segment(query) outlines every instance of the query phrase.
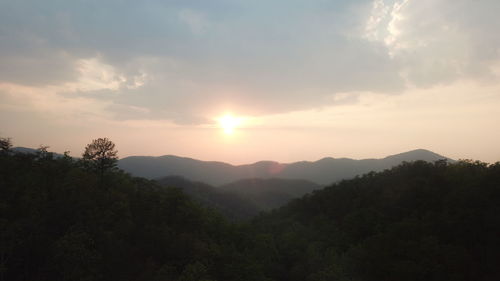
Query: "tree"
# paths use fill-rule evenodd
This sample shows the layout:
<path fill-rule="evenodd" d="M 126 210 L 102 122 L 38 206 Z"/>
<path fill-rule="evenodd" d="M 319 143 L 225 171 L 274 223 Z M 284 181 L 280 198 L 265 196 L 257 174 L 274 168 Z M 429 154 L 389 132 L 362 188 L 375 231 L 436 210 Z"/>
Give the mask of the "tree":
<path fill-rule="evenodd" d="M 36 153 L 38 158 L 41 159 L 52 159 L 53 157 L 53 153 L 48 151 L 49 147 L 49 146 L 44 145 L 40 145 Z"/>
<path fill-rule="evenodd" d="M 118 151 L 115 148 L 115 144 L 107 138 L 99 138 L 94 140 L 89 144 L 85 147 L 85 151 L 82 156 L 84 161 L 89 164 L 89 166 L 97 171 L 101 175 L 101 180 L 106 171 L 115 167 L 118 159 L 117 155 Z"/>
<path fill-rule="evenodd" d="M 9 138 L 0 138 L 0 151 L 3 152 L 9 152 L 12 147 L 11 139 Z"/>

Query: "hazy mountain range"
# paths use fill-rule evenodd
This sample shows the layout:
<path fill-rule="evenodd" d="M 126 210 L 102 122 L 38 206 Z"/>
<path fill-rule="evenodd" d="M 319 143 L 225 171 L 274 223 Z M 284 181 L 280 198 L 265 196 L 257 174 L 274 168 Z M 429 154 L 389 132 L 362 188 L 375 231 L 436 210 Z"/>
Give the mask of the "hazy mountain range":
<path fill-rule="evenodd" d="M 194 199 L 207 206 L 216 208 L 228 217 L 237 219 L 255 216 L 259 211 L 266 211 L 283 206 L 291 200 L 302 196 L 323 187 L 319 185 L 305 180 L 277 179 L 246 179 L 238 181 L 225 185 L 219 187 L 215 187 L 205 183 L 192 181 L 179 176 L 169 176 L 155 180 L 163 186 L 180 188 Z"/>
<path fill-rule="evenodd" d="M 156 157 L 146 156 L 132 156 L 121 159 L 118 163 L 118 167 L 133 175 L 151 179 L 169 176 L 181 176 L 194 181 L 199 181 L 218 186 L 244 179 L 255 178 L 268 179 L 273 178 L 306 180 L 321 185 L 325 185 L 372 171 L 381 171 L 397 165 L 405 161 L 409 162 L 418 160 L 422 160 L 431 162 L 442 159 L 452 160 L 446 157 L 424 149 L 418 149 L 378 159 L 368 159 L 358 160 L 346 158 L 334 158 L 328 157 L 314 162 L 303 161 L 285 164 L 272 161 L 262 161 L 251 164 L 241 165 L 232 165 L 224 162 L 208 161 L 202 161 L 194 159 L 169 155 Z"/>

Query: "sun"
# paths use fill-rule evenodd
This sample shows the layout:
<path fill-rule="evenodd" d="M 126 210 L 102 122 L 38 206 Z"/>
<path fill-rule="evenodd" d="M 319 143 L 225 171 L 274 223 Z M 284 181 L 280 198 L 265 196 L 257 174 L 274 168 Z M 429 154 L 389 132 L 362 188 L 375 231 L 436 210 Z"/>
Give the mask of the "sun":
<path fill-rule="evenodd" d="M 233 134 L 235 129 L 239 126 L 241 122 L 241 118 L 234 117 L 230 113 L 218 118 L 219 125 L 224 131 L 224 133 L 229 135 Z"/>

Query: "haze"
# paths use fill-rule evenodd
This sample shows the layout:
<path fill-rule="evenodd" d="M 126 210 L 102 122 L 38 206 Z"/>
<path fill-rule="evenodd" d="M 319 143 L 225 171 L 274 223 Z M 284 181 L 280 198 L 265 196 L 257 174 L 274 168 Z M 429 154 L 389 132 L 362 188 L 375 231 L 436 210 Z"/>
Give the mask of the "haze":
<path fill-rule="evenodd" d="M 37 147 L 42 144 L 59 153 L 68 150 L 75 156 L 81 155 L 85 144 L 98 137 L 108 137 L 116 143 L 120 156 L 173 154 L 207 160 L 218 160 L 237 164 L 269 159 L 284 162 L 319 159 L 325 157 L 377 158 L 418 148 L 425 148 L 454 159 L 466 158 L 492 162 L 500 161 L 500 36 L 498 32 L 500 2 L 495 0 L 471 1 L 466 0 L 284 1 L 159 1 L 0 1 L 0 137 L 11 137 L 16 146 Z M 219 120 L 231 115 L 229 131 Z"/>

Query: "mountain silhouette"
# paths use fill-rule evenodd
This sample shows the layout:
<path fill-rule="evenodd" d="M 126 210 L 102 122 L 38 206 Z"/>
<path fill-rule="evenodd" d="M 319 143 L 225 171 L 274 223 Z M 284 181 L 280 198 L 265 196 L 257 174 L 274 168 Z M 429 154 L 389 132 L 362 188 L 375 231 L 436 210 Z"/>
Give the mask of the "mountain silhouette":
<path fill-rule="evenodd" d="M 252 179 L 245 179 L 241 180 L 221 186 L 218 189 L 227 193 L 236 195 L 249 201 L 261 211 L 268 211 L 272 209 L 281 207 L 293 199 L 298 198 L 313 191 L 321 188 L 322 186 L 306 180 L 294 179 L 281 179 L 277 178 L 265 179 L 256 178 Z"/>
<path fill-rule="evenodd" d="M 195 182 L 179 176 L 168 176 L 157 180 L 156 181 L 161 185 L 167 187 L 173 187 L 178 188 L 195 200 L 199 202 L 205 206 L 217 209 L 228 218 L 233 219 L 246 219 L 254 216 L 264 209 L 258 207 L 252 202 L 242 197 L 236 192 L 229 192 L 212 186 L 202 182 Z M 280 206 L 289 201 L 288 199 Z"/>
<path fill-rule="evenodd" d="M 272 178 L 293 179 L 302 179 L 322 185 L 326 185 L 344 179 L 348 179 L 372 171 L 380 171 L 391 168 L 403 162 L 409 162 L 420 160 L 431 162 L 443 159 L 454 161 L 448 158 L 425 149 L 418 149 L 378 159 L 366 159 L 358 160 L 346 158 L 335 158 L 327 157 L 314 162 L 303 161 L 285 164 L 272 161 L 262 161 L 251 164 L 241 165 L 232 165 L 227 163 L 214 161 L 203 161 L 190 158 L 168 155 L 156 157 L 146 156 L 132 156 L 121 159 L 118 163 L 119 168 L 136 176 L 152 179 L 175 175 L 184 177 L 190 180 L 199 181 L 218 186 L 244 179 L 257 178 L 268 179 Z"/>

